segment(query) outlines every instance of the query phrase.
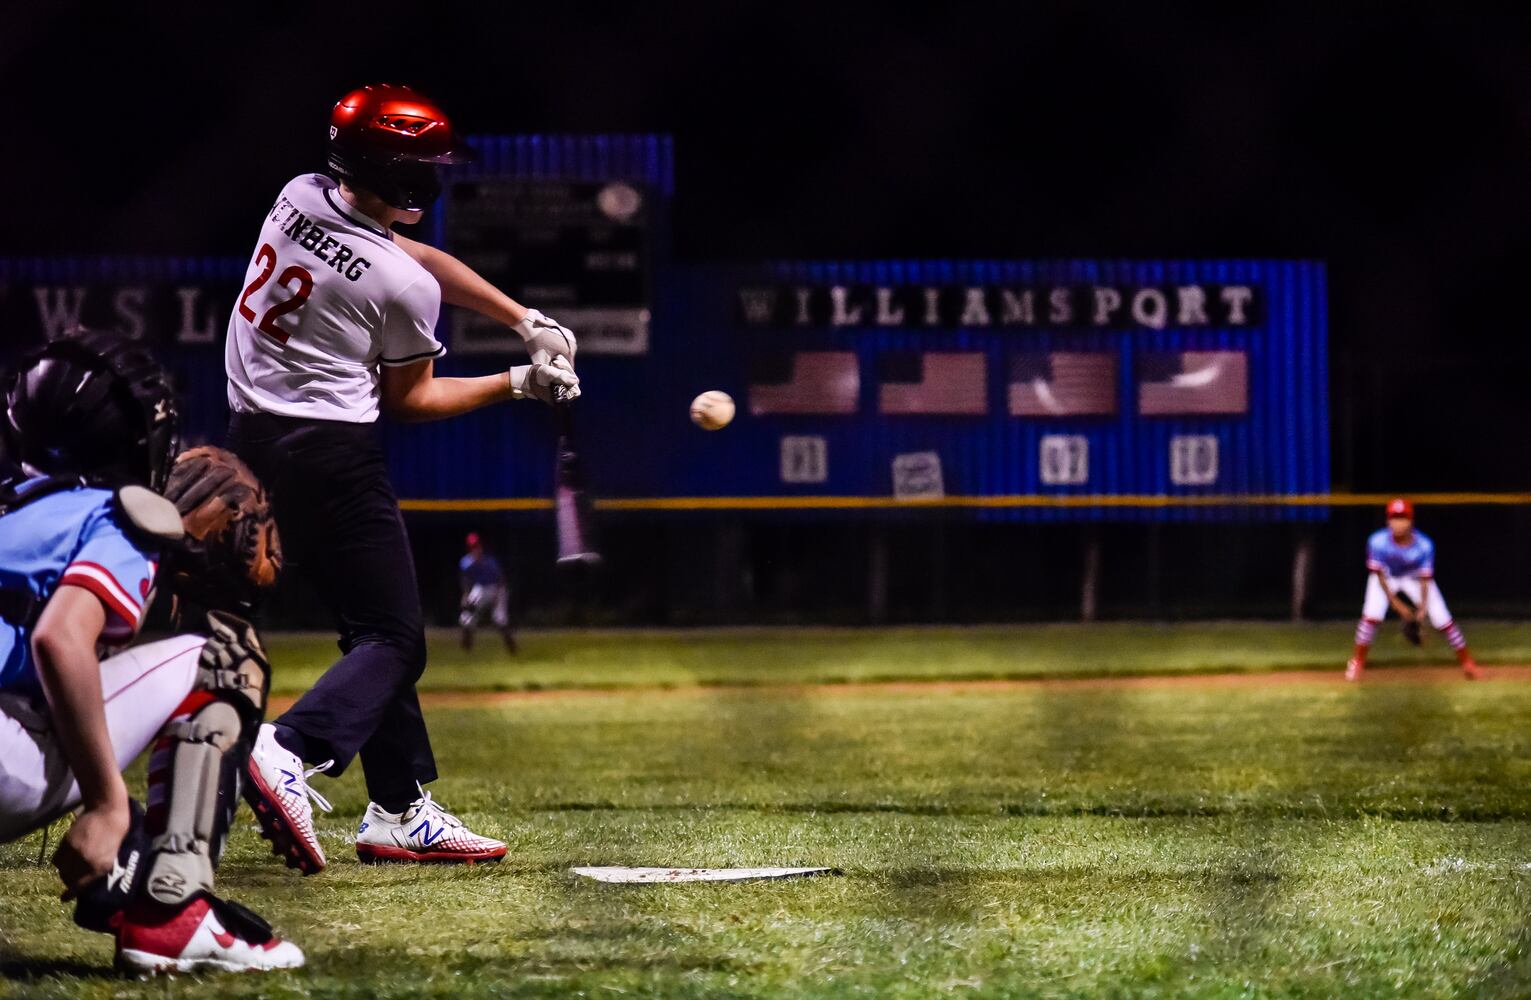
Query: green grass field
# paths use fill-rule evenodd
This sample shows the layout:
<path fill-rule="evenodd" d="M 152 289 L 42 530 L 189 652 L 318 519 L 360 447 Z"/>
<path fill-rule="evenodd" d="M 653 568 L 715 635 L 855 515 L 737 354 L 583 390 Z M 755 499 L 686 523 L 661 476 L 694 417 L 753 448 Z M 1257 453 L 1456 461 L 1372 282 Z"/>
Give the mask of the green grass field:
<path fill-rule="evenodd" d="M 1259 622 L 1211 622 L 1179 625 L 1107 624 L 963 627 L 778 629 L 652 630 L 586 632 L 536 631 L 522 635 L 520 656 L 506 658 L 494 633 L 480 633 L 478 650 L 462 653 L 451 630 L 432 632 L 431 665 L 420 687 L 430 690 L 526 690 L 572 688 L 632 688 L 949 679 L 1003 679 L 1271 671 L 1281 669 L 1341 670 L 1351 649 L 1353 622 L 1283 625 Z M 274 692 L 302 692 L 338 656 L 332 635 L 274 635 L 268 639 L 276 669 Z M 1466 632 L 1480 662 L 1531 665 L 1531 623 L 1472 622 Z M 1434 635 L 1422 650 L 1406 645 L 1389 623 L 1372 657 L 1375 665 L 1451 664 L 1450 650 Z"/>
<path fill-rule="evenodd" d="M 928 689 L 663 688 L 659 686 L 882 677 L 954 677 L 1192 671 L 1221 667 L 1336 666 L 1348 629 L 1235 626 L 1195 629 L 838 632 L 529 637 L 526 658 L 471 665 L 439 648 L 437 687 L 645 687 L 429 710 L 443 772 L 436 794 L 472 824 L 511 843 L 502 865 L 460 870 L 361 867 L 347 843 L 366 801 L 358 772 L 318 784 L 337 806 L 320 824 L 332 868 L 303 880 L 271 859 L 246 813 L 219 876 L 225 893 L 256 908 L 307 949 L 310 967 L 297 974 L 138 982 L 111 975 L 109 940 L 73 930 L 33 837 L 0 850 L 0 989 L 24 997 L 721 996 L 1377 996 L 1526 996 L 1531 990 L 1531 689 L 1520 682 L 1226 685 L 1208 678 L 1166 686 Z M 844 878 L 735 886 L 606 886 L 573 878 L 566 869 L 577 864 L 838 865 Z M 1525 629 L 1471 629 L 1489 661 L 1520 659 Z M 321 643 L 274 640 L 288 689 Z M 1388 643 L 1389 660 L 1413 657 Z"/>

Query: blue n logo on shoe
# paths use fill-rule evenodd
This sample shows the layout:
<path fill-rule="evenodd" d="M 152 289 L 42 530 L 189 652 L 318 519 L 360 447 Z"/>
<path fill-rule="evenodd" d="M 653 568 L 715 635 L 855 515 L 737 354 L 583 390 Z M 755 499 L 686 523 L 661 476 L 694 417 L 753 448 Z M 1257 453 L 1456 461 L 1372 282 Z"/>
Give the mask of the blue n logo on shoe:
<path fill-rule="evenodd" d="M 444 824 L 440 827 L 433 830 L 423 818 L 420 823 L 408 833 L 412 837 L 419 836 L 424 845 L 429 846 L 445 832 Z"/>
<path fill-rule="evenodd" d="M 358 831 L 358 835 L 364 832 L 368 827 L 370 823 L 363 821 L 360 825 Z"/>
<path fill-rule="evenodd" d="M 279 769 L 284 778 L 282 782 L 282 787 L 293 794 L 298 795 L 302 795 L 301 790 L 296 786 L 299 779 L 297 774 L 291 771 L 284 769 Z"/>

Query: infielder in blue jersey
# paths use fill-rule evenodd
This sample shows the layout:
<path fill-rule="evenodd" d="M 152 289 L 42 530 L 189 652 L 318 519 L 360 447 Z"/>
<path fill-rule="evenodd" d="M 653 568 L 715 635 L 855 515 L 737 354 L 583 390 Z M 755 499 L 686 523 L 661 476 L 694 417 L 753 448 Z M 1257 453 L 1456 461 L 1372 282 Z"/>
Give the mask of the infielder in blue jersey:
<path fill-rule="evenodd" d="M 462 630 L 461 641 L 464 650 L 472 650 L 477 626 L 487 616 L 499 630 L 507 651 L 512 654 L 517 653 L 517 643 L 509 620 L 509 589 L 506 577 L 498 561 L 484 550 L 480 534 L 471 531 L 466 537 L 467 553 L 459 560 L 459 577 L 461 596 L 459 623 Z"/>
<path fill-rule="evenodd" d="M 1365 668 L 1366 659 L 1377 629 L 1391 605 L 1417 642 L 1420 627 L 1428 623 L 1441 633 L 1454 651 L 1467 679 L 1478 679 L 1482 674 L 1473 659 L 1461 631 L 1452 618 L 1434 578 L 1435 545 L 1429 537 L 1415 528 L 1413 504 L 1405 498 L 1396 498 L 1386 508 L 1387 525 L 1370 535 L 1367 546 L 1368 579 L 1362 614 L 1356 629 L 1354 652 L 1346 667 L 1346 680 L 1357 681 Z"/>
<path fill-rule="evenodd" d="M 79 331 L 49 344 L 4 382 L 0 438 L 7 475 L 0 475 L 0 843 L 40 829 L 71 810 L 78 813 L 53 858 L 80 927 L 114 935 L 117 963 L 133 971 L 264 970 L 302 966 L 304 955 L 251 912 L 212 893 L 214 873 L 241 791 L 239 778 L 264 709 L 269 669 L 252 627 L 219 607 L 234 607 L 252 592 L 244 552 L 276 552 L 274 534 L 256 539 L 258 483 L 232 456 L 198 448 L 176 459 L 178 419 L 166 376 L 144 349 L 113 335 Z M 157 582 L 208 612 L 205 630 L 126 648 L 138 632 Z M 151 744 L 146 810 L 130 797 L 121 771 Z M 273 578 L 279 556 L 256 577 Z"/>

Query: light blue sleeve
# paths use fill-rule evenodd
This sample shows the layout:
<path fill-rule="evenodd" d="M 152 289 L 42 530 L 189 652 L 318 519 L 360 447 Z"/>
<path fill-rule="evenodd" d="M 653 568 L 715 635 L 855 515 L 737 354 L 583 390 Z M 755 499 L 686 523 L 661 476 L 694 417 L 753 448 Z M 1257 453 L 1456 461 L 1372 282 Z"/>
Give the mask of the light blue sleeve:
<path fill-rule="evenodd" d="M 1368 538 L 1367 549 L 1367 568 L 1371 571 L 1385 571 L 1385 541 L 1380 537 L 1380 533 L 1375 533 Z"/>
<path fill-rule="evenodd" d="M 157 566 L 157 553 L 142 548 L 127 536 L 110 511 L 102 511 L 92 517 L 82 534 L 80 546 L 72 555 L 59 580 L 60 585 L 74 585 L 88 590 L 100 600 L 108 613 L 103 637 L 114 642 L 132 639 L 141 624 Z"/>

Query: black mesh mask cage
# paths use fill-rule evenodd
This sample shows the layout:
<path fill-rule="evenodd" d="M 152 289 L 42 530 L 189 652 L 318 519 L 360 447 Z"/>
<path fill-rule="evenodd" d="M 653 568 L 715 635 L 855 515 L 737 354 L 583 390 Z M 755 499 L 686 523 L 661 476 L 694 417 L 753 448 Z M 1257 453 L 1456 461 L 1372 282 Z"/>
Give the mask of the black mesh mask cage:
<path fill-rule="evenodd" d="M 117 332 L 77 329 L 64 334 L 22 361 L 4 386 L 5 416 L 0 428 L 9 460 L 48 475 L 68 475 L 101 485 L 113 486 L 137 483 L 160 492 L 164 487 L 172 461 L 179 450 L 179 413 L 168 377 L 146 348 Z"/>

